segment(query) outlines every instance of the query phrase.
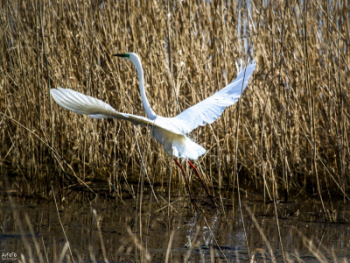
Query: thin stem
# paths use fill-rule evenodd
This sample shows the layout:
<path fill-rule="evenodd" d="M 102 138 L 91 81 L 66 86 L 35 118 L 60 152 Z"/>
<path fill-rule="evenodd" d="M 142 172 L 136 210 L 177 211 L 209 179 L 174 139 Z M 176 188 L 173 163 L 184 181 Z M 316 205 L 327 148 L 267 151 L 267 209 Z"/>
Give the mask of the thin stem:
<path fill-rule="evenodd" d="M 48 62 L 48 58 L 45 43 L 45 37 L 43 22 L 43 18 L 45 9 L 45 5 L 43 2 L 42 8 L 41 10 L 41 6 L 39 3 L 39 14 L 40 18 L 39 18 L 41 30 L 42 41 L 42 45 L 44 52 L 45 60 L 46 64 L 46 68 L 48 77 L 47 78 L 48 84 L 48 88 L 49 94 L 51 89 L 50 78 L 51 80 L 50 74 Z M 53 147 L 53 130 L 54 132 L 53 125 L 53 116 L 52 103 L 52 99 L 50 95 L 49 97 L 50 106 L 51 130 L 51 144 Z"/>

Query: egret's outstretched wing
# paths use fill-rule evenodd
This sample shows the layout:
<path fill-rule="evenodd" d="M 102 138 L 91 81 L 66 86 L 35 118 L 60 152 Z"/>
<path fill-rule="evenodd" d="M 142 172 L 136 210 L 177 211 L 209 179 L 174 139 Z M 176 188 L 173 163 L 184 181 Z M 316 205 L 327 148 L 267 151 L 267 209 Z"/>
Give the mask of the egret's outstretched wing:
<path fill-rule="evenodd" d="M 80 114 L 84 114 L 88 115 L 93 118 L 113 118 L 126 120 L 131 122 L 135 125 L 139 125 L 156 127 L 161 128 L 167 130 L 167 127 L 163 127 L 162 125 L 144 117 L 118 112 L 112 107 L 108 104 L 98 99 L 83 94 L 70 89 L 64 89 L 59 87 L 56 89 L 51 89 L 50 93 L 54 100 L 62 107 L 72 111 Z"/>
<path fill-rule="evenodd" d="M 203 126 L 209 123 L 209 124 L 215 121 L 222 114 L 226 107 L 231 105 L 235 103 L 241 95 L 243 91 L 247 85 L 249 80 L 255 69 L 256 64 L 254 60 L 253 62 L 249 64 L 242 70 L 238 74 L 237 78 L 224 88 L 206 99 L 187 109 L 172 119 L 178 125 L 178 129 L 184 134 L 188 133 L 199 126 Z M 238 70 L 240 68 L 237 66 Z"/>

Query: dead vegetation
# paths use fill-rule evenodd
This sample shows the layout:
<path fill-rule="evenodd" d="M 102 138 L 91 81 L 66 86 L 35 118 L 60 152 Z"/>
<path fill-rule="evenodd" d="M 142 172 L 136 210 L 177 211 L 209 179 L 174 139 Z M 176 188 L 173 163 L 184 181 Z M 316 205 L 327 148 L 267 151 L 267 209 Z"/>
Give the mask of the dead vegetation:
<path fill-rule="evenodd" d="M 209 182 L 220 187 L 236 185 L 236 172 L 247 182 L 266 192 L 266 196 L 272 199 L 282 190 L 287 193 L 305 191 L 321 195 L 327 191 L 345 196 L 349 189 L 349 60 L 349 4 L 337 1 L 280 1 L 264 4 L 260 1 L 246 2 L 219 1 L 212 4 L 201 1 L 162 1 L 33 1 L 3 1 L 0 5 L 1 33 L 0 64 L 0 162 L 2 172 L 10 170 L 28 180 L 35 179 L 69 184 L 79 178 L 84 181 L 96 178 L 107 180 L 113 185 L 119 185 L 125 175 L 138 174 L 142 170 L 141 155 L 152 181 L 162 183 L 168 176 L 169 158 L 159 144 L 149 138 L 148 132 L 123 121 L 96 120 L 64 110 L 50 100 L 49 90 L 58 86 L 70 88 L 106 101 L 119 111 L 144 115 L 139 92 L 136 72 L 130 63 L 110 57 L 115 52 L 136 52 L 142 58 L 148 97 L 153 108 L 159 115 L 172 116 L 207 97 L 230 82 L 236 75 L 235 61 L 256 58 L 257 67 L 249 86 L 238 104 L 227 109 L 221 118 L 211 126 L 197 129 L 191 136 L 209 151 L 198 163 Z M 140 146 L 139 154 L 136 137 Z"/>

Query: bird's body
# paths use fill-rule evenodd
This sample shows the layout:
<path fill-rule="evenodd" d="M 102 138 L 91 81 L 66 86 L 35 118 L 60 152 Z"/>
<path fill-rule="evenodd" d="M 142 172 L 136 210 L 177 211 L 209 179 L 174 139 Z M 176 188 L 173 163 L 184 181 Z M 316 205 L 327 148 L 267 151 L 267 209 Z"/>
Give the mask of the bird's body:
<path fill-rule="evenodd" d="M 198 159 L 199 156 L 203 155 L 206 151 L 202 146 L 194 142 L 189 138 L 185 135 L 172 132 L 168 130 L 157 128 L 151 129 L 151 137 L 155 138 L 159 143 L 163 144 L 164 148 L 168 155 L 173 156 L 180 158 L 186 158 L 194 160 Z"/>
<path fill-rule="evenodd" d="M 135 125 L 140 125 L 149 127 L 151 137 L 155 139 L 163 145 L 165 150 L 170 156 L 172 155 L 179 158 L 187 158 L 195 160 L 205 153 L 205 149 L 201 146 L 194 142 L 180 131 L 174 124 L 177 122 L 171 119 L 173 118 L 166 118 L 158 116 L 153 120 L 140 116 L 118 112 L 108 104 L 95 98 L 80 93 L 70 89 L 64 89 L 59 87 L 56 89 L 51 89 L 51 94 L 55 101 L 62 107 L 80 114 L 86 114 L 93 118 L 110 118 L 123 119 L 131 122 Z"/>
<path fill-rule="evenodd" d="M 123 119 L 131 122 L 135 125 L 149 126 L 151 136 L 163 145 L 166 152 L 171 156 L 195 160 L 206 152 L 204 148 L 185 135 L 197 127 L 212 123 L 220 116 L 226 107 L 231 105 L 236 102 L 247 85 L 250 77 L 254 71 L 256 63 L 249 64 L 245 69 L 241 68 L 236 79 L 227 86 L 206 99 L 189 108 L 172 118 L 168 118 L 157 115 L 151 108 L 146 95 L 144 87 L 144 77 L 140 58 L 134 53 L 123 54 L 118 56 L 126 58 L 132 62 L 136 68 L 139 76 L 139 82 L 141 97 L 147 118 L 135 115 L 118 112 L 108 104 L 100 100 L 69 89 L 64 89 L 59 87 L 50 91 L 53 98 L 60 106 L 80 114 L 86 114 L 94 118 L 110 118 Z"/>

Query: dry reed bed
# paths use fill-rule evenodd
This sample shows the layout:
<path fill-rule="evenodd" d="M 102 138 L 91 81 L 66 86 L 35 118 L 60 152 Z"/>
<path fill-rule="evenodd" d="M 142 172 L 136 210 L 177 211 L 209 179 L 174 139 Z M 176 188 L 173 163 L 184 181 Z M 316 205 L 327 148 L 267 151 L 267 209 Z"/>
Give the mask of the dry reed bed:
<path fill-rule="evenodd" d="M 257 69 L 245 94 L 237 105 L 227 109 L 220 120 L 212 125 L 197 129 L 191 136 L 209 151 L 198 163 L 208 180 L 220 186 L 236 183 L 235 171 L 272 197 L 279 190 L 293 191 L 308 190 L 321 192 L 326 189 L 345 193 L 349 187 L 349 63 L 349 5 L 336 1 L 307 1 L 306 7 L 297 1 L 271 2 L 266 5 L 254 0 L 248 7 L 244 1 L 222 1 L 212 4 L 189 1 L 164 1 L 85 1 L 34 1 L 6 1 L 1 3 L 0 132 L 0 161 L 2 166 L 9 166 L 25 178 L 64 179 L 63 168 L 69 176 L 74 172 L 83 180 L 93 177 L 103 177 L 118 185 L 122 178 L 123 171 L 130 175 L 131 171 L 138 173 L 142 168 L 136 138 L 149 175 L 156 183 L 167 179 L 170 159 L 159 144 L 149 138 L 148 132 L 123 121 L 96 120 L 64 110 L 50 100 L 49 89 L 59 86 L 70 88 L 106 101 L 119 111 L 144 115 L 139 93 L 137 75 L 132 65 L 110 55 L 117 52 L 137 52 L 142 58 L 148 95 L 152 106 L 157 113 L 164 116 L 173 116 L 222 88 L 236 76 L 235 62 L 241 58 L 245 61 L 256 58 Z M 30 132 L 17 124 L 14 120 L 25 126 Z M 41 143 L 34 133 L 46 143 Z"/>

